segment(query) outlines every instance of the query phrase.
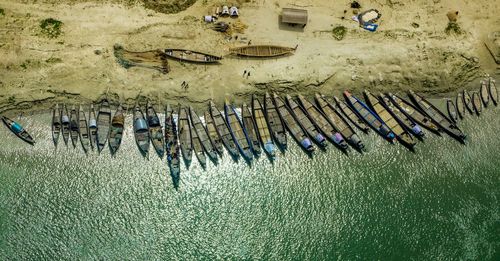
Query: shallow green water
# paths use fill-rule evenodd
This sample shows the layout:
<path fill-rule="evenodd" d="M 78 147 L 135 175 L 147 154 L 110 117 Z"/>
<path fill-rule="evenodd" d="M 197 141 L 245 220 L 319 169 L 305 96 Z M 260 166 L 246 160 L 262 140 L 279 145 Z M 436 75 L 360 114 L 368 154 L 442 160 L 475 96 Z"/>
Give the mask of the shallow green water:
<path fill-rule="evenodd" d="M 361 136 L 369 151 L 363 155 L 353 152 L 346 156 L 330 146 L 326 152 L 319 151 L 310 159 L 294 144 L 272 164 L 263 156 L 250 166 L 242 161 L 234 163 L 227 155 L 218 167 L 210 163 L 204 172 L 194 158 L 190 170 L 182 169 L 180 189 L 176 192 L 172 187 L 167 165 L 152 154 L 150 161 L 142 159 L 135 145 L 130 127 L 117 157 L 112 160 L 106 147 L 105 154 L 84 156 L 82 152 L 61 146 L 56 152 L 50 140 L 49 115 L 18 119 L 33 134 L 38 143 L 32 148 L 19 141 L 5 128 L 0 129 L 0 260 L 63 259 L 135 260 L 252 259 L 283 260 L 388 259 L 474 259 L 479 260 L 500 259 L 500 139 L 497 132 L 500 127 L 499 109 L 488 109 L 481 118 L 469 117 L 460 125 L 468 135 L 468 144 L 464 146 L 446 136 L 440 137 L 428 133 L 426 141 L 417 145 L 416 153 L 410 153 L 402 146 L 389 144 L 373 134 Z M 131 125 L 130 115 L 126 124 Z"/>

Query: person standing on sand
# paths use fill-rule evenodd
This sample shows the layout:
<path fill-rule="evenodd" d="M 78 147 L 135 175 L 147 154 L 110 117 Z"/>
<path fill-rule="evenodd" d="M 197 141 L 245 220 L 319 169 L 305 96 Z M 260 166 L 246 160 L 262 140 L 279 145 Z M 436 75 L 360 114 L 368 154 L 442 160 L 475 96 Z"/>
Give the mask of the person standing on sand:
<path fill-rule="evenodd" d="M 244 69 L 244 71 L 243 76 L 244 78 L 247 73 L 246 69 L 245 71 Z"/>

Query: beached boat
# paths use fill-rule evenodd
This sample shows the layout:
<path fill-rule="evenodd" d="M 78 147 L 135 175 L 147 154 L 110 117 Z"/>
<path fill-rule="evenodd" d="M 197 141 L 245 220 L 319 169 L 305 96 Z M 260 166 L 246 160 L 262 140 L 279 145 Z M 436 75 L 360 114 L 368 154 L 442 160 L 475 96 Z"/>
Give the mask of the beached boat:
<path fill-rule="evenodd" d="M 439 110 L 433 105 L 424 98 L 410 90 L 410 97 L 418 108 L 434 121 L 435 124 L 439 126 L 442 130 L 452 137 L 458 140 L 459 142 L 464 143 L 466 136 L 451 120 L 447 118 L 445 114 Z"/>
<path fill-rule="evenodd" d="M 178 117 L 178 135 L 180 143 L 180 148 L 184 159 L 187 164 L 192 161 L 192 152 L 193 148 L 192 143 L 192 135 L 188 115 L 186 109 L 179 104 Z"/>
<path fill-rule="evenodd" d="M 221 138 L 219 136 L 217 132 L 217 130 L 213 120 L 212 117 L 208 111 L 205 111 L 204 116 L 207 132 L 208 136 L 212 143 L 213 147 L 219 155 L 223 155 L 223 149 L 224 145 Z"/>
<path fill-rule="evenodd" d="M 389 111 L 387 107 L 384 107 L 380 100 L 374 95 L 367 90 L 365 90 L 364 93 L 365 99 L 368 104 L 371 108 L 386 125 L 396 136 L 399 142 L 410 149 L 414 147 L 416 143 L 412 136 L 394 116 Z"/>
<path fill-rule="evenodd" d="M 405 114 L 411 119 L 415 121 L 418 125 L 423 127 L 437 135 L 440 135 L 440 128 L 432 119 L 422 112 L 410 102 L 398 96 L 391 93 L 387 93 L 387 96 L 398 109 Z"/>
<path fill-rule="evenodd" d="M 79 133 L 79 129 L 78 114 L 76 109 L 74 105 L 73 105 L 70 111 L 70 124 L 69 128 L 70 132 L 70 137 L 74 148 L 76 148 L 77 143 L 78 141 Z"/>
<path fill-rule="evenodd" d="M 472 95 L 472 103 L 475 113 L 479 116 L 481 114 L 482 110 L 482 104 L 481 100 L 480 95 L 479 93 L 475 91 Z"/>
<path fill-rule="evenodd" d="M 201 141 L 198 135 L 193 126 L 191 120 L 190 123 L 191 135 L 192 147 L 195 155 L 203 169 L 204 168 L 206 167 L 206 155 L 205 157 L 203 146 Z"/>
<path fill-rule="evenodd" d="M 364 149 L 364 145 L 359 137 L 354 130 L 347 121 L 335 107 L 322 95 L 316 94 L 315 96 L 315 100 L 318 107 L 324 114 L 332 125 L 338 130 L 347 141 L 350 144 L 357 150 L 359 151 Z"/>
<path fill-rule="evenodd" d="M 480 93 L 481 99 L 485 108 L 488 106 L 490 98 L 488 89 L 488 85 L 486 81 L 487 80 L 482 80 L 481 83 L 480 89 Z"/>
<path fill-rule="evenodd" d="M 463 119 L 465 117 L 466 113 L 466 108 L 465 104 L 463 100 L 462 93 L 457 93 L 457 95 L 455 101 L 456 108 L 457 112 L 457 116 L 458 115 L 460 119 Z"/>
<path fill-rule="evenodd" d="M 251 149 L 252 147 L 253 152 L 260 156 L 261 152 L 260 144 L 257 129 L 251 112 L 249 108 L 246 104 L 247 103 L 243 103 L 241 110 L 241 121 L 244 129 L 247 135 L 248 139 L 251 144 Z"/>
<path fill-rule="evenodd" d="M 93 150 L 96 146 L 97 148 L 97 123 L 96 116 L 93 104 L 90 105 L 89 114 L 89 123 L 90 143 L 91 147 Z"/>
<path fill-rule="evenodd" d="M 224 111 L 226 119 L 229 129 L 234 141 L 240 152 L 248 161 L 253 159 L 252 149 L 252 145 L 244 128 L 240 120 L 236 114 L 234 107 L 229 104 L 227 99 L 224 104 Z"/>
<path fill-rule="evenodd" d="M 56 104 L 53 110 L 52 121 L 52 138 L 55 146 L 57 146 L 59 138 L 61 131 L 61 125 L 62 127 L 61 120 L 61 111 L 58 104 Z"/>
<path fill-rule="evenodd" d="M 157 154 L 160 158 L 163 158 L 164 154 L 164 143 L 163 132 L 160 120 L 152 104 L 148 100 L 146 108 L 146 116 L 148 127 L 150 134 L 150 138 L 154 148 Z"/>
<path fill-rule="evenodd" d="M 98 114 L 97 115 L 97 146 L 99 154 L 102 150 L 103 150 L 108 138 L 111 122 L 111 110 L 109 105 L 109 101 L 105 98 L 101 102 Z"/>
<path fill-rule="evenodd" d="M 85 113 L 83 110 L 82 106 L 80 104 L 79 109 L 78 117 L 79 125 L 79 134 L 80 142 L 85 153 L 89 152 L 90 146 L 90 137 L 87 120 Z"/>
<path fill-rule="evenodd" d="M 456 109 L 455 105 L 452 100 L 448 99 L 447 100 L 447 110 L 450 121 L 451 120 L 455 123 L 457 123 L 458 117 L 457 109 Z"/>
<path fill-rule="evenodd" d="M 489 85 L 488 89 L 489 91 L 490 97 L 494 105 L 497 106 L 499 101 L 498 91 L 496 87 L 496 82 L 491 77 L 489 80 Z"/>
<path fill-rule="evenodd" d="M 462 94 L 463 98 L 463 101 L 466 107 L 467 111 L 471 114 L 475 113 L 474 112 L 474 109 L 472 103 L 472 99 L 469 93 L 465 90 L 464 89 Z"/>
<path fill-rule="evenodd" d="M 409 132 L 419 138 L 424 138 L 425 134 L 420 126 L 410 117 L 393 104 L 388 96 L 383 96 L 385 95 L 380 94 L 378 99 L 382 102 L 381 103 L 392 115 L 399 123 L 399 124 Z"/>
<path fill-rule="evenodd" d="M 334 95 L 334 100 L 337 106 L 336 108 L 342 113 L 344 117 L 348 119 L 354 126 L 360 130 L 365 133 L 367 133 L 370 129 L 363 120 L 363 119 L 359 118 L 359 117 L 346 103 L 335 96 Z"/>
<path fill-rule="evenodd" d="M 67 145 L 69 139 L 70 131 L 70 119 L 66 105 L 63 105 L 63 108 L 61 114 L 62 130 L 62 134 L 65 145 Z"/>
<path fill-rule="evenodd" d="M 177 132 L 176 124 L 173 115 L 173 110 L 169 104 L 168 104 L 166 108 L 165 115 L 165 134 L 166 152 L 167 160 L 170 170 L 171 175 L 173 179 L 174 187 L 177 188 L 180 177 L 180 163 L 179 146 Z"/>
<path fill-rule="evenodd" d="M 284 124 L 289 131 L 293 138 L 299 143 L 302 148 L 308 152 L 311 152 L 315 150 L 315 148 L 311 141 L 303 129 L 295 119 L 292 114 L 290 110 L 283 100 L 274 93 L 273 97 L 276 108 Z"/>
<path fill-rule="evenodd" d="M 165 49 L 165 55 L 168 57 L 182 61 L 188 62 L 199 63 L 218 63 L 222 58 L 222 57 L 204 53 L 200 52 L 182 49 Z"/>
<path fill-rule="evenodd" d="M 264 150 L 270 157 L 275 157 L 275 148 L 271 134 L 268 126 L 269 126 L 268 122 L 265 116 L 264 110 L 260 102 L 256 96 L 252 94 L 252 115 L 258 132 L 258 136 Z"/>
<path fill-rule="evenodd" d="M 365 121 L 371 128 L 381 136 L 388 141 L 392 143 L 396 137 L 394 133 L 391 130 L 376 113 L 371 110 L 366 104 L 356 97 L 345 90 L 344 95 L 347 102 L 359 117 Z"/>
<path fill-rule="evenodd" d="M 249 57 L 257 57 L 261 58 L 270 57 L 275 57 L 293 54 L 297 47 L 294 48 L 271 45 L 247 45 L 245 46 L 237 47 L 229 49 L 230 53 L 235 55 Z"/>
<path fill-rule="evenodd" d="M 347 143 L 342 135 L 339 131 L 337 127 L 329 121 L 325 115 L 314 105 L 306 99 L 302 95 L 298 94 L 298 100 L 303 109 L 310 120 L 321 133 L 328 138 L 332 142 L 339 147 L 345 151 L 348 147 Z"/>
<path fill-rule="evenodd" d="M 316 126 L 312 119 L 309 118 L 304 110 L 292 99 L 290 95 L 286 95 L 286 101 L 293 115 L 300 125 L 306 132 L 310 137 L 312 137 L 315 142 L 322 147 L 326 147 L 327 143 L 326 138 L 322 135 L 320 131 Z"/>
<path fill-rule="evenodd" d="M 2 116 L 2 121 L 9 130 L 22 140 L 26 142 L 31 145 L 35 145 L 35 142 L 31 135 L 18 123 L 4 116 Z"/>
<path fill-rule="evenodd" d="M 210 113 L 218 134 L 224 145 L 232 157 L 238 158 L 239 154 L 238 149 L 235 144 L 228 126 L 224 118 L 220 112 L 211 100 L 209 103 L 209 109 Z"/>
<path fill-rule="evenodd" d="M 143 113 L 138 104 L 136 104 L 134 109 L 133 120 L 134 134 L 135 140 L 139 150 L 144 157 L 146 157 L 149 151 L 150 141 L 149 132 L 146 120 L 145 119 Z"/>
<path fill-rule="evenodd" d="M 199 116 L 196 113 L 192 107 L 189 107 L 190 118 L 194 131 L 198 137 L 203 148 L 208 155 L 213 161 L 217 160 L 217 152 L 212 143 L 209 137 L 206 129 L 203 125 L 201 121 Z M 194 133 L 193 135 L 193 140 L 194 138 Z M 195 150 L 196 152 L 196 147 Z"/>
<path fill-rule="evenodd" d="M 277 144 L 281 146 L 282 148 L 286 148 L 287 142 L 286 133 L 283 120 L 277 110 L 276 106 L 273 101 L 270 95 L 266 92 L 264 100 L 264 110 L 267 117 L 269 130 Z"/>
<path fill-rule="evenodd" d="M 124 120 L 125 120 L 123 108 L 121 104 L 119 104 L 113 117 L 111 123 L 109 139 L 109 147 L 111 154 L 111 155 L 115 155 L 119 148 L 121 144 L 123 136 L 124 128 Z"/>

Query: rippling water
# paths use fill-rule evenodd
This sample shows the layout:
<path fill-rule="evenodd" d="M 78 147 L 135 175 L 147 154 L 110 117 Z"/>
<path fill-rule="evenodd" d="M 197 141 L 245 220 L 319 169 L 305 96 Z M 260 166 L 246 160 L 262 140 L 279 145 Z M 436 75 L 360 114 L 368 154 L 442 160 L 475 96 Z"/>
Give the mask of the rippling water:
<path fill-rule="evenodd" d="M 417 144 L 416 153 L 412 153 L 400 145 L 391 145 L 374 134 L 361 135 L 369 151 L 363 155 L 354 152 L 344 155 L 330 145 L 326 151 L 319 151 L 310 159 L 294 144 L 272 164 L 264 155 L 248 166 L 244 161 L 234 162 L 226 155 L 217 167 L 210 162 L 204 171 L 194 158 L 189 170 L 183 166 L 179 191 L 173 189 L 166 162 L 161 160 L 151 151 L 150 160 L 142 159 L 135 145 L 131 128 L 131 116 L 127 118 L 126 138 L 115 158 L 110 157 L 108 147 L 103 155 L 89 154 L 62 145 L 55 151 L 50 138 L 49 114 L 19 119 L 39 142 L 32 148 L 19 141 L 5 128 L 0 128 L 0 260 L 57 259 L 143 260 L 242 259 L 317 259 L 431 259 L 500 259 L 500 139 L 497 134 L 500 124 L 499 109 L 488 109 L 480 119 L 470 116 L 460 125 L 468 135 L 468 143 L 464 146 L 446 136 L 440 137 L 428 133 L 425 142 Z"/>

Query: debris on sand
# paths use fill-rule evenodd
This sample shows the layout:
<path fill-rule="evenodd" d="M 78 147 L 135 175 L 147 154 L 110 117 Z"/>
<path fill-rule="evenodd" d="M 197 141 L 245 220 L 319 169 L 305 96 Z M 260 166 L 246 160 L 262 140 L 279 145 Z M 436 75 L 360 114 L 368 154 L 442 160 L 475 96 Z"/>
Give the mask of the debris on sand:
<path fill-rule="evenodd" d="M 60 21 L 52 18 L 49 18 L 45 19 L 40 22 L 41 33 L 49 38 L 56 38 L 61 35 L 62 32 L 61 27 L 63 26 L 63 22 Z"/>
<path fill-rule="evenodd" d="M 122 66 L 127 69 L 134 66 L 148 68 L 157 70 L 165 74 L 169 72 L 170 70 L 166 56 L 161 50 L 156 50 L 137 52 L 128 51 L 124 49 L 121 45 L 115 43 L 114 47 L 114 54 L 117 59 L 118 63 Z"/>
<path fill-rule="evenodd" d="M 463 30 L 460 27 L 458 23 L 454 22 L 449 22 L 446 28 L 445 29 L 445 33 L 449 35 L 453 33 L 454 34 L 459 35 L 463 34 Z"/>
<path fill-rule="evenodd" d="M 335 26 L 337 27 L 333 28 L 332 33 L 334 38 L 339 41 L 343 40 L 345 36 L 347 33 L 347 28 L 344 26 Z"/>

